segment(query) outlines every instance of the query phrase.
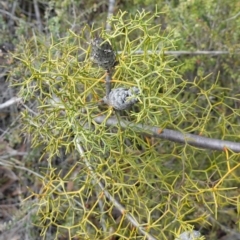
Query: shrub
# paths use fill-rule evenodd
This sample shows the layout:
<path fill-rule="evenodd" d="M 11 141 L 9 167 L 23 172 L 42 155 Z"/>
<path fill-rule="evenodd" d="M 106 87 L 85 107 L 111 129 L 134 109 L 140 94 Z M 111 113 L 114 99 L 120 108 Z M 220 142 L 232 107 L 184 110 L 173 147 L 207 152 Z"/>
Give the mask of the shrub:
<path fill-rule="evenodd" d="M 24 53 L 15 57 L 20 60 L 19 67 L 24 74 L 21 82 L 15 82 L 20 88 L 20 94 L 26 103 L 35 103 L 33 108 L 24 112 L 23 117 L 25 127 L 23 131 L 31 134 L 33 146 L 45 146 L 43 161 L 47 160 L 49 166 L 44 172 L 42 192 L 36 195 L 39 207 L 37 224 L 42 230 L 41 234 L 46 237 L 48 231 L 54 231 L 57 237 L 66 237 L 70 239 L 144 239 L 173 239 L 177 233 L 203 227 L 207 229 L 210 223 L 217 224 L 216 218 L 222 218 L 221 209 L 237 208 L 239 201 L 236 188 L 239 183 L 239 154 L 226 147 L 219 151 L 202 148 L 188 144 L 189 139 L 183 139 L 183 144 L 159 138 L 166 128 L 173 129 L 175 133 L 203 135 L 212 138 L 216 138 L 239 142 L 239 110 L 232 105 L 238 96 L 231 93 L 231 89 L 223 87 L 216 78 L 214 83 L 207 84 L 209 76 L 201 76 L 193 81 L 185 81 L 178 72 L 180 67 L 174 57 L 164 54 L 168 50 L 174 50 L 177 43 L 172 32 L 164 32 L 155 22 L 160 13 L 146 13 L 142 11 L 132 17 L 125 13 L 121 12 L 111 19 L 113 29 L 110 33 L 100 29 L 94 30 L 87 27 L 83 28 L 80 35 L 70 31 L 61 39 L 45 36 L 34 37 L 26 44 Z M 101 99 L 106 95 L 105 84 L 106 72 L 90 62 L 90 41 L 95 35 L 99 35 L 111 43 L 114 49 L 119 50 L 118 63 L 112 75 L 112 87 L 138 87 L 141 92 L 138 103 L 129 110 L 120 112 L 102 103 Z M 66 157 L 60 165 L 53 165 L 52 160 L 61 155 Z M 60 171 L 64 164 L 71 165 L 67 171 Z"/>

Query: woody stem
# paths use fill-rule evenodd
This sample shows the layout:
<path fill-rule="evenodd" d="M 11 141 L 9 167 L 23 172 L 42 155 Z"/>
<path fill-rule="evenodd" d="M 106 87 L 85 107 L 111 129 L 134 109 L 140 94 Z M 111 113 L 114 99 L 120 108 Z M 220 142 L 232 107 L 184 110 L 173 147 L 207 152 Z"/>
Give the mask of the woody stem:
<path fill-rule="evenodd" d="M 110 91 L 111 93 L 111 83 L 112 75 L 111 71 L 108 70 L 107 72 L 106 79 L 106 96 L 108 99 L 109 96 Z"/>

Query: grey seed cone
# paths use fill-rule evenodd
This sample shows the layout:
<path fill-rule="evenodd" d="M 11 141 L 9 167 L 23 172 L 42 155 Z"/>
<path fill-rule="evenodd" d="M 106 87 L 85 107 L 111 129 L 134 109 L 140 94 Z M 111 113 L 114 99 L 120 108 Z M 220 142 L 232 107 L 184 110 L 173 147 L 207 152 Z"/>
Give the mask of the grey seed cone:
<path fill-rule="evenodd" d="M 91 43 L 92 46 L 91 59 L 94 63 L 96 63 L 101 67 L 106 70 L 110 70 L 113 66 L 114 67 L 116 60 L 116 56 L 113 49 L 109 42 L 108 42 L 101 38 L 95 38 Z"/>
<path fill-rule="evenodd" d="M 108 98 L 106 95 L 103 99 L 104 102 L 112 107 L 117 110 L 124 110 L 129 108 L 137 102 L 138 102 L 138 99 L 133 95 L 137 95 L 141 92 L 140 91 L 137 87 L 133 87 L 129 89 L 124 88 L 120 88 L 112 89 L 111 93 L 110 91 Z"/>
<path fill-rule="evenodd" d="M 174 239 L 177 240 L 191 240 L 198 239 L 201 235 L 199 231 L 192 230 L 194 231 L 187 231 L 180 234 L 178 238 Z"/>

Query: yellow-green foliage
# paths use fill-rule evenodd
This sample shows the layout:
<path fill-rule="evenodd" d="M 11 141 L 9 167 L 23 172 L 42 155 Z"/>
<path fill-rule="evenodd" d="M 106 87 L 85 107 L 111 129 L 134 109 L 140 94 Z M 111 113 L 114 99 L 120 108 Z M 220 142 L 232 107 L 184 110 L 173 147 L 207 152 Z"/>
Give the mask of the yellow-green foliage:
<path fill-rule="evenodd" d="M 203 76 L 212 73 L 210 77 L 211 82 L 215 80 L 220 72 L 219 80 L 222 86 L 227 86 L 233 89 L 235 84 L 239 84 L 240 80 L 240 72 L 238 67 L 240 63 L 239 57 L 235 54 L 239 52 L 240 26 L 240 20 L 239 16 L 240 4 L 238 0 L 229 1 L 201 0 L 182 0 L 178 1 L 171 1 L 171 5 L 164 2 L 159 1 L 160 7 L 165 13 L 164 21 L 167 23 L 167 30 L 171 31 L 174 27 L 174 37 L 179 39 L 176 44 L 176 48 L 180 50 L 197 51 L 195 50 L 229 51 L 232 55 L 208 55 L 186 56 L 178 58 L 182 63 L 181 72 L 187 79 L 191 79 L 197 76 Z"/>
<path fill-rule="evenodd" d="M 70 239 L 109 239 L 114 235 L 124 239 L 146 239 L 125 217 L 127 213 L 131 214 L 147 232 L 157 239 L 174 239 L 175 234 L 194 228 L 207 227 L 215 222 L 211 221 L 209 216 L 217 221 L 223 214 L 222 209 L 235 209 L 234 217 L 239 218 L 239 199 L 236 189 L 240 182 L 239 175 L 239 154 L 228 152 L 220 152 L 207 150 L 144 136 L 129 128 L 124 130 L 119 127 L 106 127 L 104 120 L 100 125 L 94 121 L 94 117 L 101 115 L 117 115 L 112 109 L 102 104 L 100 100 L 105 96 L 105 72 L 89 61 L 90 41 L 97 32 L 112 43 L 113 47 L 119 51 L 118 57 L 119 63 L 112 78 L 113 87 L 123 86 L 127 87 L 136 86 L 141 89 L 140 102 L 131 110 L 118 117 L 127 119 L 133 123 L 141 123 L 162 128 L 166 127 L 184 132 L 199 134 L 215 138 L 236 141 L 240 141 L 239 111 L 234 104 L 239 95 L 234 96 L 230 89 L 221 87 L 216 78 L 214 83 L 208 83 L 208 76 L 189 82 L 182 79 L 178 72 L 179 67 L 174 59 L 164 54 L 165 50 L 174 50 L 175 41 L 171 34 L 165 34 L 156 22 L 159 17 L 158 13 L 139 12 L 134 18 L 121 12 L 111 19 L 112 31 L 107 33 L 100 29 L 94 31 L 85 26 L 79 34 L 69 31 L 64 38 L 35 37 L 26 44 L 24 53 L 15 57 L 20 60 L 19 67 L 23 73 L 22 82 L 15 84 L 21 87 L 20 94 L 27 103 L 35 103 L 36 108 L 24 113 L 25 130 L 33 135 L 33 146 L 44 145 L 49 157 L 49 168 L 45 173 L 42 191 L 37 197 L 39 208 L 37 225 L 42 227 L 42 233 L 46 238 L 48 229 L 56 229 L 56 239 L 62 235 Z M 74 160 L 67 173 L 62 174 L 57 167 L 52 166 L 51 159 L 63 151 Z M 102 183 L 110 194 L 125 207 L 125 211 L 121 215 L 114 205 L 105 195 L 97 183 Z M 78 143 L 83 148 L 84 154 L 77 151 Z"/>

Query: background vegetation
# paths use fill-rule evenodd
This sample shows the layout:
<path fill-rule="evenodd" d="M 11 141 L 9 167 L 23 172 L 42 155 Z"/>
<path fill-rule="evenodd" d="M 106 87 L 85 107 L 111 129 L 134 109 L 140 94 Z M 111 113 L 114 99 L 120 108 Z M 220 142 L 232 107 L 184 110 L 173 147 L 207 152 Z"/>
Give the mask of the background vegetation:
<path fill-rule="evenodd" d="M 240 133 L 239 120 L 239 40 L 240 1 L 207 0 L 171 1 L 82 1 L 78 0 L 50 1 L 0 0 L 1 65 L 0 108 L 0 171 L 1 175 L 0 188 L 0 239 L 175 239 L 180 233 L 194 229 L 200 231 L 203 239 L 240 239 L 239 158 Z M 112 76 L 112 88 L 137 86 L 141 91 L 139 102 L 127 111 L 119 112 L 102 103 L 101 99 L 105 96 L 105 71 L 90 61 L 91 39 L 99 35 L 108 40 L 116 51 L 118 63 Z M 216 139 L 235 142 L 235 148 L 220 147 Z M 174 135 L 191 133 L 182 141 L 174 141 Z M 198 136 L 208 137 L 204 146 L 198 144 Z M 179 142 L 189 141 L 189 135 L 197 144 L 184 144 Z M 173 136 L 164 133 L 165 129 L 174 130 Z M 215 142 L 218 147 L 211 147 Z"/>

